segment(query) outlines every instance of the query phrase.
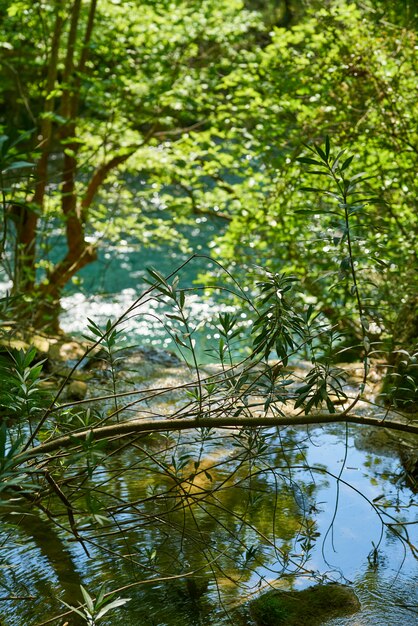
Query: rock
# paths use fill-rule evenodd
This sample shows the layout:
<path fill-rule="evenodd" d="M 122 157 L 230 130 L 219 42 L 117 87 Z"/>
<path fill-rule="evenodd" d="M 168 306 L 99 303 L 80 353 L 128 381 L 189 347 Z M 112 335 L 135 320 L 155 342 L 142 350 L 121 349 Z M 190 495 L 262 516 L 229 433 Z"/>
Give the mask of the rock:
<path fill-rule="evenodd" d="M 418 451 L 416 446 L 408 447 L 404 446 L 399 449 L 399 454 L 402 465 L 405 471 L 405 479 L 408 486 L 416 493 L 418 492 Z"/>
<path fill-rule="evenodd" d="M 59 361 L 70 361 L 77 360 L 83 357 L 85 350 L 85 346 L 75 341 L 67 341 L 63 342 L 57 342 L 50 346 L 49 353 L 52 359 Z"/>
<path fill-rule="evenodd" d="M 136 351 L 143 356 L 145 360 L 158 364 L 160 364 L 168 367 L 173 366 L 178 366 L 181 362 L 177 355 L 171 352 L 161 349 L 151 348 L 147 347 L 143 347 Z"/>
<path fill-rule="evenodd" d="M 28 351 L 30 347 L 28 343 L 20 339 L 16 338 L 12 338 L 2 337 L 0 341 L 0 350 L 6 352 L 11 349 L 18 350 L 22 350 L 26 352 Z"/>
<path fill-rule="evenodd" d="M 31 345 L 33 345 L 37 350 L 39 354 L 46 355 L 49 353 L 50 345 L 49 341 L 45 337 L 38 335 L 33 335 L 30 340 Z"/>
<path fill-rule="evenodd" d="M 348 586 L 333 583 L 325 585 L 316 585 L 302 591 L 289 591 L 273 590 L 263 594 L 250 604 L 250 611 L 251 617 L 258 626 L 319 626 L 327 620 L 333 618 L 354 613 L 360 609 L 360 603 L 354 591 Z"/>
<path fill-rule="evenodd" d="M 87 384 L 85 382 L 77 380 L 73 380 L 67 387 L 67 398 L 70 400 L 82 400 L 86 397 L 88 388 Z"/>
<path fill-rule="evenodd" d="M 389 355 L 387 373 L 382 388 L 382 397 L 387 404 L 408 412 L 418 411 L 418 295 L 414 293 L 405 299 L 401 307 L 394 327 L 392 351 Z"/>

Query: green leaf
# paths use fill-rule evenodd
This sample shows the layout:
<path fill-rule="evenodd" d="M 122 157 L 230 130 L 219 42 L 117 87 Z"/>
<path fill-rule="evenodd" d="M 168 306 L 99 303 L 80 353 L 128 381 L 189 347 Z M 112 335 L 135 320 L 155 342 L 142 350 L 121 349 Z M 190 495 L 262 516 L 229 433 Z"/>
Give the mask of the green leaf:
<path fill-rule="evenodd" d="M 177 320 L 177 321 L 184 322 L 183 318 L 180 316 L 176 314 L 174 314 L 166 313 L 165 315 L 167 318 Z"/>
<path fill-rule="evenodd" d="M 168 287 L 168 284 L 164 276 L 154 268 L 146 268 L 146 270 L 157 283 L 161 283 L 166 286 Z"/>
<path fill-rule="evenodd" d="M 328 134 L 325 139 L 325 153 L 327 162 L 330 154 L 330 140 Z"/>
<path fill-rule="evenodd" d="M 83 618 L 83 621 L 86 621 L 86 613 L 69 604 L 62 600 L 61 599 L 62 604 L 63 604 L 73 612 Z"/>
<path fill-rule="evenodd" d="M 343 149 L 338 154 L 336 158 L 335 158 L 331 168 L 332 172 L 335 172 L 339 165 L 340 160 L 343 155 L 344 155 L 346 151 L 347 150 Z"/>
<path fill-rule="evenodd" d="M 3 145 L 6 143 L 9 138 L 9 137 L 5 135 L 1 135 L 0 138 L 0 150 L 1 154 L 3 150 Z"/>
<path fill-rule="evenodd" d="M 175 342 L 179 345 L 187 349 L 188 350 L 190 350 L 190 346 L 183 342 L 178 335 L 175 335 L 174 338 Z"/>
<path fill-rule="evenodd" d="M 94 605 L 92 597 L 90 595 L 86 589 L 81 585 L 80 584 L 80 588 L 87 608 L 91 615 L 93 615 L 94 609 Z"/>
<path fill-rule="evenodd" d="M 342 260 L 340 264 L 340 268 L 342 271 L 346 271 L 350 269 L 351 265 L 351 261 L 349 255 Z"/>
<path fill-rule="evenodd" d="M 111 602 L 104 607 L 99 611 L 96 616 L 96 620 L 100 619 L 102 617 L 111 610 L 113 609 L 124 605 L 132 599 L 130 598 L 120 598 Z"/>
<path fill-rule="evenodd" d="M 320 146 L 316 145 L 315 144 L 314 149 L 324 162 L 328 162 L 327 156 L 323 149 Z"/>
<path fill-rule="evenodd" d="M 384 268 L 389 268 L 390 266 L 388 263 L 379 258 L 372 256 L 371 258 L 380 266 Z"/>
<path fill-rule="evenodd" d="M 301 163 L 315 165 L 319 166 L 323 166 L 323 163 L 317 160 L 313 159 L 309 157 L 298 157 L 296 160 Z"/>
<path fill-rule="evenodd" d="M 9 171 L 15 170 L 34 167 L 34 164 L 26 161 L 18 161 L 13 163 L 4 169 L 3 173 L 11 172 Z"/>
<path fill-rule="evenodd" d="M 353 155 L 349 157 L 344 161 L 344 162 L 340 168 L 340 170 L 341 172 L 348 168 L 351 163 L 353 160 L 354 159 L 354 155 Z"/>
<path fill-rule="evenodd" d="M 367 319 L 363 316 L 361 316 L 361 323 L 363 327 L 366 332 L 369 330 L 369 324 Z"/>

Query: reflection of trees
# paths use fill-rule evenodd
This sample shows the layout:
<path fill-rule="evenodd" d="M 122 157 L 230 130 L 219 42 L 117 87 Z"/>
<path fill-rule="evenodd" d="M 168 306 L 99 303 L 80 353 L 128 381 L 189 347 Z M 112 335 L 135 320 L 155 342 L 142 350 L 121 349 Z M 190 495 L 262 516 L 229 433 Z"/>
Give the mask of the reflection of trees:
<path fill-rule="evenodd" d="M 86 578 L 83 583 L 94 594 L 105 580 L 110 590 L 129 586 L 132 600 L 123 613 L 159 624 L 166 619 L 162 607 L 180 605 L 178 623 L 198 623 L 202 612 L 213 611 L 213 603 L 233 602 L 249 589 L 256 590 L 258 585 L 299 574 L 316 575 L 307 563 L 318 536 L 315 500 L 316 491 L 330 477 L 336 485 L 345 484 L 343 478 L 323 467 L 311 467 L 307 452 L 312 433 L 296 427 L 289 429 L 257 426 L 246 404 L 247 386 L 238 398 L 234 389 L 224 402 L 232 418 L 237 410 L 251 422 L 223 430 L 199 426 L 184 433 L 174 433 L 178 421 L 206 419 L 193 416 L 207 407 L 214 414 L 212 421 L 223 421 L 222 406 L 207 386 L 207 398 L 196 397 L 196 387 L 186 386 L 180 391 L 186 394 L 185 403 L 165 420 L 171 433 L 124 433 L 113 431 L 110 437 L 95 439 L 98 430 L 94 421 L 67 435 L 70 445 L 58 451 L 42 443 L 28 453 L 36 468 L 47 462 L 47 488 L 42 493 L 41 505 L 56 524 L 71 531 L 71 539 L 89 552 L 90 558 L 83 567 Z M 147 397 L 140 405 L 145 422 L 153 424 L 149 412 L 161 421 L 153 403 L 164 399 L 167 387 L 137 392 Z M 140 422 L 139 418 L 132 422 L 122 421 L 109 427 L 130 428 Z M 67 434 L 70 426 L 66 421 L 61 430 Z M 378 516 L 380 507 L 370 503 Z"/>
<path fill-rule="evenodd" d="M 15 503 L 9 512 L 7 504 L 1 508 L 1 532 L 3 569 L 1 579 L 2 595 L 7 596 L 6 590 L 14 589 L 12 595 L 28 596 L 28 601 L 23 600 L 18 603 L 20 623 L 32 623 L 37 606 L 42 611 L 41 604 L 47 602 L 51 611 L 60 612 L 62 607 L 57 599 L 58 596 L 69 603 L 80 597 L 80 586 L 82 580 L 75 561 L 68 548 L 52 523 L 43 519 L 37 511 L 19 503 L 17 508 Z M 33 558 L 36 563 L 36 567 L 27 568 Z M 16 552 L 19 556 L 19 562 L 15 562 Z M 72 624 L 80 624 L 79 620 L 73 620 Z"/>
<path fill-rule="evenodd" d="M 245 433 L 228 442 L 213 435 L 204 442 L 190 438 L 185 441 L 166 440 L 165 446 L 142 442 L 133 445 L 121 455 L 115 455 L 106 463 L 106 478 L 102 475 L 100 488 L 100 471 L 88 487 L 101 497 L 108 520 L 107 524 L 98 534 L 90 533 L 88 541 L 99 543 L 110 562 L 118 557 L 127 577 L 133 573 L 140 578 L 154 576 L 159 577 L 195 573 L 193 582 L 186 576 L 188 594 L 198 595 L 198 588 L 204 589 L 207 580 L 231 593 L 232 588 L 250 582 L 257 583 L 260 575 L 271 579 L 303 569 L 310 545 L 301 548 L 302 540 L 313 526 L 309 513 L 301 504 L 304 491 L 311 496 L 312 485 L 296 484 L 289 476 L 289 469 L 299 453 L 296 446 L 291 447 L 279 464 L 272 462 L 276 455 L 277 437 L 259 435 L 259 442 L 249 442 Z M 295 541 L 299 541 L 298 558 L 291 557 Z"/>
<path fill-rule="evenodd" d="M 210 623 L 207 612 L 213 611 L 214 603 L 235 602 L 248 589 L 298 573 L 313 575 L 307 560 L 317 540 L 315 496 L 317 490 L 328 480 L 344 482 L 324 467 L 308 467 L 306 431 L 301 430 L 261 431 L 235 429 L 222 436 L 216 431 L 198 431 L 191 435 L 151 435 L 90 448 L 87 453 L 68 455 L 63 465 L 50 463 L 51 472 L 60 488 L 71 502 L 77 528 L 92 558 L 83 567 L 93 594 L 105 580 L 110 590 L 129 584 L 138 585 L 123 594 L 133 598 L 123 610 L 126 615 L 141 616 L 158 624 L 166 619 L 167 606 L 176 608 L 178 623 Z M 81 582 L 58 534 L 56 538 L 61 547 L 50 542 L 47 555 L 61 586 L 72 591 Z M 68 525 L 68 513 L 62 503 L 50 500 L 47 506 L 53 520 L 62 525 Z M 27 531 L 40 546 L 49 540 L 30 527 Z M 46 596 L 40 570 L 38 596 Z M 53 611 L 52 606 L 45 609 L 49 617 Z M 374 511 L 380 511 L 378 502 Z"/>

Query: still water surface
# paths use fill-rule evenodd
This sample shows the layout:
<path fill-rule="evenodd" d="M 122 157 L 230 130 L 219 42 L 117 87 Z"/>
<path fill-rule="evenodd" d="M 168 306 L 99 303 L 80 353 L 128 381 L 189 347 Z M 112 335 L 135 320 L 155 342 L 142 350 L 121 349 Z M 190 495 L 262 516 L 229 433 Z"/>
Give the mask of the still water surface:
<path fill-rule="evenodd" d="M 417 504 L 412 493 L 400 477 L 399 462 L 392 450 L 372 452 L 367 444 L 367 434 L 351 428 L 347 440 L 344 426 L 271 432 L 258 475 L 255 471 L 251 489 L 257 497 L 256 504 L 249 499 L 248 468 L 227 457 L 234 454 L 231 443 L 215 433 L 199 453 L 211 471 L 213 483 L 220 484 L 229 471 L 237 471 L 232 486 L 220 490 L 216 502 L 209 499 L 204 506 L 178 512 L 164 519 L 164 504 L 153 504 L 153 513 L 160 505 L 159 514 L 147 525 L 145 518 L 151 511 L 144 503 L 139 514 L 128 509 L 114 520 L 123 532 L 117 532 L 110 523 L 108 535 L 86 528 L 84 534 L 89 540 L 89 558 L 77 542 L 72 541 L 41 514 L 9 504 L 4 508 L 1 534 L 2 596 L 15 595 L 33 598 L 13 601 L 2 599 L 1 612 L 3 626 L 34 626 L 63 611 L 58 598 L 77 604 L 80 583 L 94 593 L 105 580 L 109 589 L 158 577 L 156 571 L 179 575 L 200 567 L 192 586 L 182 578 L 139 585 L 121 594 L 132 599 L 101 623 L 111 625 L 140 626 L 221 625 L 235 622 L 225 611 L 257 590 L 257 584 L 280 581 L 298 590 L 321 578 L 352 583 L 362 605 L 361 612 L 353 616 L 329 621 L 329 626 L 413 625 L 417 623 L 418 591 L 418 563 L 402 542 L 384 528 L 376 560 L 371 553 L 382 532 L 380 520 L 368 501 L 376 499 L 384 505 L 380 510 L 408 524 L 410 542 L 417 544 Z M 141 475 L 133 449 L 114 458 L 114 465 L 99 466 L 94 478 L 96 485 L 102 483 L 115 499 L 139 500 L 168 481 L 147 470 L 143 460 Z M 283 549 L 292 555 L 286 571 L 294 570 L 293 563 L 303 564 L 299 574 L 283 579 Z M 315 532 L 306 560 L 300 558 L 306 536 L 305 529 L 311 521 Z M 119 465 L 126 471 L 115 481 L 107 482 L 105 473 L 116 471 Z M 331 476 L 339 473 L 347 449 L 347 456 L 337 499 L 337 481 Z M 185 437 L 188 454 L 194 459 L 199 449 Z M 244 561 L 249 549 L 255 546 L 259 552 L 255 559 Z M 251 527 L 257 527 L 264 537 L 252 532 Z M 19 525 L 13 524 L 13 517 L 19 517 Z M 78 624 L 77 620 L 67 618 L 70 624 Z M 66 620 L 51 622 L 62 626 Z M 244 512 L 249 525 L 243 525 Z M 156 449 L 150 441 L 148 450 Z"/>

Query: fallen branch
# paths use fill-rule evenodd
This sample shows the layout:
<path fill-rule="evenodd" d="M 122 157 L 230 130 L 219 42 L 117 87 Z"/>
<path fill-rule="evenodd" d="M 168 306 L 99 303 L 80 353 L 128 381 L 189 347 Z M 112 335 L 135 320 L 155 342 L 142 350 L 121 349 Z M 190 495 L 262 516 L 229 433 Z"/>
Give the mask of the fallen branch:
<path fill-rule="evenodd" d="M 63 448 L 77 447 L 83 444 L 87 438 L 91 438 L 94 442 L 116 437 L 128 437 L 140 433 L 165 432 L 187 430 L 201 428 L 280 427 L 302 425 L 312 425 L 340 423 L 350 423 L 385 428 L 418 435 L 418 423 L 380 419 L 361 415 L 341 412 L 332 414 L 328 413 L 320 413 L 309 415 L 246 417 L 211 417 L 174 419 L 134 420 L 95 428 L 91 428 L 53 439 L 28 450 L 24 453 L 25 459 L 47 454 Z"/>

